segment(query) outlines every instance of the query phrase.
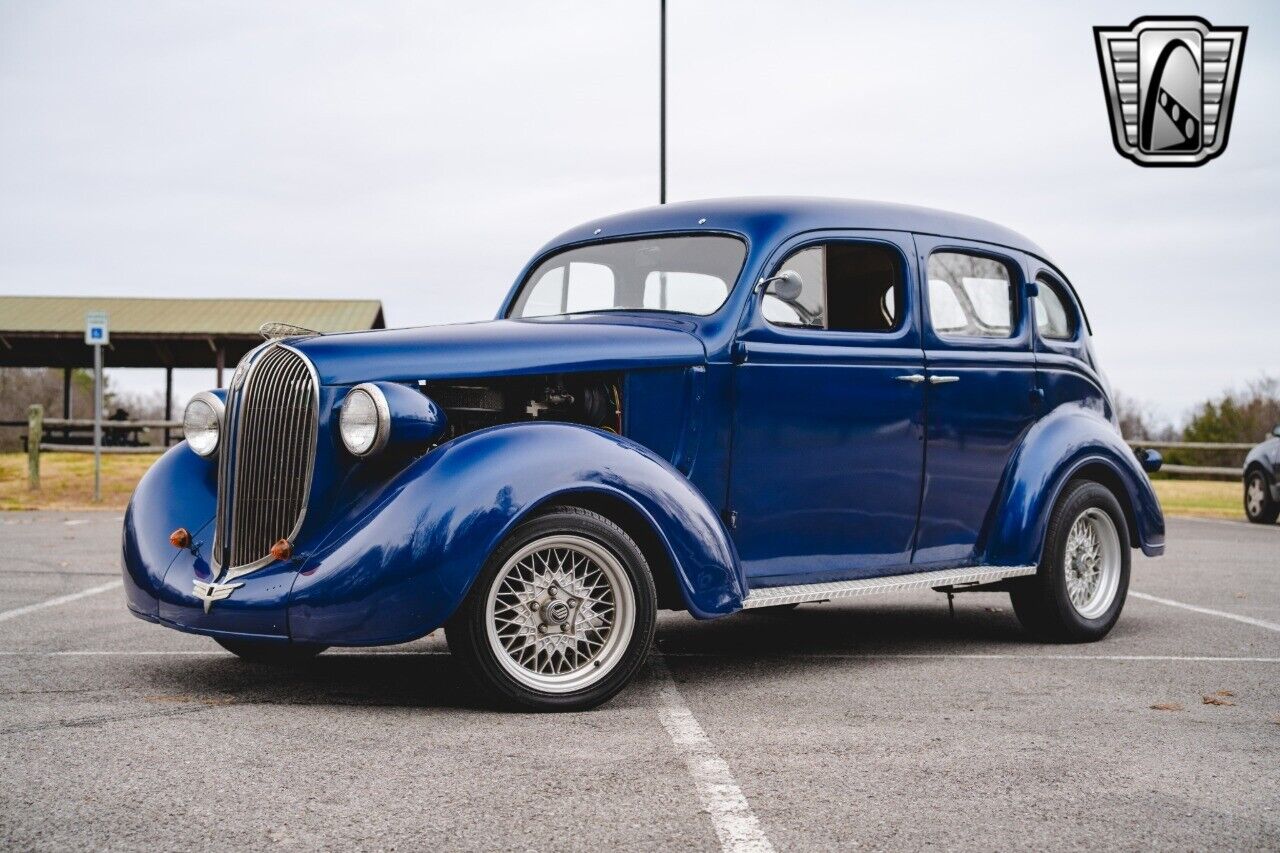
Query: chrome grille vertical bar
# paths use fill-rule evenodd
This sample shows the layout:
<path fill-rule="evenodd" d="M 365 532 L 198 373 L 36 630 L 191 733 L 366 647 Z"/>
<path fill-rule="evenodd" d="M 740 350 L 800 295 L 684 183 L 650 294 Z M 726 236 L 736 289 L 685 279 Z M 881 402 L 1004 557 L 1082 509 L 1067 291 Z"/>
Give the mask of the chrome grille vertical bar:
<path fill-rule="evenodd" d="M 269 507 L 269 525 L 272 530 L 286 530 L 288 526 L 287 511 L 294 502 L 293 479 L 299 459 L 295 458 L 292 445 L 297 420 L 295 387 L 302 371 L 300 365 L 293 363 L 285 367 L 281 374 L 278 397 L 280 409 L 279 414 L 280 429 L 273 438 L 272 450 L 279 460 L 279 480 L 274 484 Z"/>

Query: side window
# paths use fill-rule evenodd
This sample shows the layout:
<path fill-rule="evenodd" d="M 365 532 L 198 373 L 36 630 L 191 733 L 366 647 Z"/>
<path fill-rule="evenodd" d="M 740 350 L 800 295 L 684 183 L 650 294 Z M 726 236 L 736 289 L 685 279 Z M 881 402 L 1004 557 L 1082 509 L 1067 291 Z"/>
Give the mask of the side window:
<path fill-rule="evenodd" d="M 1071 307 L 1071 302 L 1057 282 L 1043 275 L 1037 278 L 1038 292 L 1033 302 L 1035 320 L 1038 333 L 1042 338 L 1052 340 L 1070 340 L 1075 336 L 1076 328 L 1074 313 Z"/>
<path fill-rule="evenodd" d="M 766 293 L 762 306 L 765 319 L 775 325 L 820 330 L 870 332 L 886 332 L 895 330 L 904 311 L 904 285 L 901 260 L 897 252 L 889 247 L 871 244 L 835 242 L 805 248 L 790 256 L 779 269 L 795 271 L 803 282 L 799 294 L 787 300 L 774 293 Z"/>
<path fill-rule="evenodd" d="M 950 251 L 933 253 L 929 259 L 927 269 L 931 324 L 936 333 L 948 336 L 1003 338 L 1011 336 L 1017 317 L 1013 280 L 1007 265 L 990 258 L 967 253 Z"/>
<path fill-rule="evenodd" d="M 567 265 L 556 266 L 543 273 L 533 285 L 525 304 L 522 316 L 533 317 L 594 310 L 613 307 L 615 284 L 612 270 L 606 265 L 586 262 L 573 262 Z"/>

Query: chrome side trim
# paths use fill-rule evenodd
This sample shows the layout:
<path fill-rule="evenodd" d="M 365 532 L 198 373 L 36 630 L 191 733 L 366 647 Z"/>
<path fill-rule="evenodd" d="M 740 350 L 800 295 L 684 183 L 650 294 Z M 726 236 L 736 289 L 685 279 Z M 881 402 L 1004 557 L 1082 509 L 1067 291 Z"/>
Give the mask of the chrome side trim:
<path fill-rule="evenodd" d="M 852 597 L 871 594 L 947 586 L 985 584 L 1008 578 L 1036 574 L 1037 566 L 1015 566 L 1011 567 L 969 567 L 855 580 L 752 589 L 741 605 L 746 609 Z"/>

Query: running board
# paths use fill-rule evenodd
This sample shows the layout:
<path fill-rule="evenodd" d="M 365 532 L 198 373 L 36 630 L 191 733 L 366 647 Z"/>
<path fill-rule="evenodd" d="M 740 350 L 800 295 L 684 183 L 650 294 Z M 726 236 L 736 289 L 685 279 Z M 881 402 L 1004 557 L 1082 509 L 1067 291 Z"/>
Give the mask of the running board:
<path fill-rule="evenodd" d="M 970 567 L 845 581 L 760 588 L 751 590 L 742 604 L 743 609 L 758 608 L 859 596 L 871 594 L 947 586 L 987 584 L 1004 579 L 1036 574 L 1036 566 L 1016 566 L 1012 567 Z"/>

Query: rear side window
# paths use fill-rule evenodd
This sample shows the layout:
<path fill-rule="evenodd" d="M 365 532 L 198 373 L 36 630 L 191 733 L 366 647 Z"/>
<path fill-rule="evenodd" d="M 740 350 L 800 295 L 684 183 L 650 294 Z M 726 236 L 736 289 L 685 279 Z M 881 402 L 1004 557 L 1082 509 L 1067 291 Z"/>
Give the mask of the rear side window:
<path fill-rule="evenodd" d="M 1070 340 L 1075 336 L 1076 328 L 1074 313 L 1071 307 L 1071 302 L 1058 283 L 1041 275 L 1037 280 L 1037 294 L 1033 301 L 1034 314 L 1038 333 L 1042 338 L 1052 340 Z"/>
<path fill-rule="evenodd" d="M 775 325 L 820 330 L 862 332 L 886 332 L 895 330 L 904 312 L 904 283 L 901 258 L 895 250 L 882 245 L 835 242 L 806 247 L 790 256 L 777 272 L 790 270 L 799 274 L 802 284 L 798 295 L 785 299 L 773 292 L 767 292 L 762 305 L 765 318 Z"/>
<path fill-rule="evenodd" d="M 1001 338 L 1011 337 L 1017 317 L 1012 276 L 1007 265 L 991 258 L 962 252 L 935 252 L 930 256 L 927 269 L 931 324 L 934 331 L 941 335 L 968 337 Z"/>

